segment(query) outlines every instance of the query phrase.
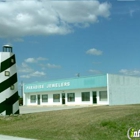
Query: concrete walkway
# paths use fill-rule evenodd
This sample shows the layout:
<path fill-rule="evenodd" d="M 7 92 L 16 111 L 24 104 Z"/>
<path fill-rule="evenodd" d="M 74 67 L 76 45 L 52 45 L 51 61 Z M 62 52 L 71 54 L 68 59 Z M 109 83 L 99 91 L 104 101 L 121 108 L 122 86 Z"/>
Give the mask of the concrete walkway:
<path fill-rule="evenodd" d="M 81 105 L 77 106 L 79 105 L 75 106 L 71 106 L 62 105 L 58 106 L 20 106 L 20 114 L 24 114 L 33 113 L 40 112 L 53 111 L 60 110 L 73 109 L 87 107 L 91 107 L 96 106 L 98 105 Z"/>
<path fill-rule="evenodd" d="M 36 140 L 34 139 L 30 139 L 17 137 L 12 136 L 0 135 L 0 140 Z"/>

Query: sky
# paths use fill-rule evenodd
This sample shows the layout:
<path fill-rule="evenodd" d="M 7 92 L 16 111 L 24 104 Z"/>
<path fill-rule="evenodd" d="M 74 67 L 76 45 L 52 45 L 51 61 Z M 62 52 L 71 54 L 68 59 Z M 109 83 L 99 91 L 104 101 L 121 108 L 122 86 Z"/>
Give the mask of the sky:
<path fill-rule="evenodd" d="M 120 1 L 114 0 L 70 0 L 66 1 L 48 0 L 0 0 L 0 41 L 1 51 L 3 46 L 8 44 L 13 47 L 13 51 L 16 55 L 18 77 L 18 81 L 26 83 L 71 78 L 79 76 L 87 76 L 105 74 L 107 73 L 136 76 L 140 76 L 140 0 L 118 0 Z"/>

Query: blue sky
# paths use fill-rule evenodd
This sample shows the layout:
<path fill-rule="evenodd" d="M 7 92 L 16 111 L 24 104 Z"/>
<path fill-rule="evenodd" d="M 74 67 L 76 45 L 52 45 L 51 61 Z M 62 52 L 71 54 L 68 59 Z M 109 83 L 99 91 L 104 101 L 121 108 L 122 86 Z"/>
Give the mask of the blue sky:
<path fill-rule="evenodd" d="M 26 83 L 38 81 L 44 81 L 76 77 L 76 73 L 80 73 L 80 76 L 88 76 L 108 73 L 140 76 L 140 1 L 135 0 L 135 1 L 100 0 L 88 1 L 50 1 L 44 0 L 40 1 L 34 0 L 23 0 L 11 1 L 6 0 L 3 2 L 0 0 L 0 43 L 1 47 L 6 44 L 13 46 L 14 53 L 16 54 L 18 74 L 18 80 Z"/>

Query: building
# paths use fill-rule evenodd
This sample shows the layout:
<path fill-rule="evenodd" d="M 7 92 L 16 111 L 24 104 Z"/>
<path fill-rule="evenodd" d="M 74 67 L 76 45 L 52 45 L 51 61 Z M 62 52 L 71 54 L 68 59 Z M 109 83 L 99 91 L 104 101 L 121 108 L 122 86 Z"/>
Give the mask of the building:
<path fill-rule="evenodd" d="M 15 54 L 12 53 L 12 47 L 8 45 L 4 45 L 6 46 L 3 46 L 3 52 L 0 52 L 0 115 L 6 115 L 15 114 L 19 114 L 19 110 L 18 95 L 17 78 L 16 61 Z"/>
<path fill-rule="evenodd" d="M 140 102 L 140 77 L 136 77 L 117 75 L 110 74 L 107 74 L 103 75 L 94 76 L 86 77 L 79 77 L 68 79 L 60 80 L 45 82 L 37 82 L 28 84 L 24 84 L 23 99 L 23 104 L 26 105 L 91 105 L 95 104 L 102 105 L 114 105 L 135 104 L 139 104 Z"/>

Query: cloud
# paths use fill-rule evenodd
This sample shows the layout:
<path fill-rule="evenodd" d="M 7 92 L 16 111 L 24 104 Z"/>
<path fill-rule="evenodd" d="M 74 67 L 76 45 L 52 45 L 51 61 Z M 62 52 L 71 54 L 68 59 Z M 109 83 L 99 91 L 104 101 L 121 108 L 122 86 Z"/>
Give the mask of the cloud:
<path fill-rule="evenodd" d="M 28 75 L 21 75 L 20 78 L 24 78 L 29 79 L 31 77 Z"/>
<path fill-rule="evenodd" d="M 62 67 L 59 65 L 47 63 L 48 64 L 40 64 L 40 68 L 41 66 L 42 70 L 46 70 L 44 69 L 49 68 L 58 69 Z"/>
<path fill-rule="evenodd" d="M 13 37 L 17 38 L 22 37 L 28 35 L 50 35 L 57 34 L 64 35 L 73 32 L 74 28 L 74 26 L 81 25 L 85 27 L 91 26 L 90 25 L 98 22 L 100 17 L 107 18 L 110 16 L 110 10 L 111 6 L 110 4 L 106 2 L 92 1 L 59 1 L 41 0 L 43 1 L 35 0 L 28 1 L 26 0 L 20 0 L 16 1 L 8 0 L 10 1 L 5 0 L 5 2 L 1 2 L 0 5 L 0 38 L 7 37 Z"/>
<path fill-rule="evenodd" d="M 96 70 L 90 69 L 89 72 L 95 74 L 100 74 L 102 73 L 98 70 Z"/>
<path fill-rule="evenodd" d="M 44 72 L 35 71 L 35 72 L 25 75 L 21 75 L 20 77 L 22 78 L 26 78 L 27 79 L 33 77 L 42 77 L 46 75 Z"/>
<path fill-rule="evenodd" d="M 49 60 L 47 58 L 39 57 L 38 56 L 37 61 Z"/>
<path fill-rule="evenodd" d="M 122 69 L 118 72 L 125 75 L 134 75 L 132 76 L 136 75 L 140 75 L 140 70 L 132 70 Z"/>
<path fill-rule="evenodd" d="M 16 38 L 12 41 L 17 42 L 23 42 L 25 41 L 21 38 Z"/>
<path fill-rule="evenodd" d="M 36 63 L 38 61 L 34 58 L 28 58 L 24 60 L 26 61 L 24 62 L 29 63 Z"/>
<path fill-rule="evenodd" d="M 132 18 L 134 16 L 132 15 L 140 10 L 140 9 L 136 8 L 137 9 L 133 9 L 129 10 L 129 13 Z"/>
<path fill-rule="evenodd" d="M 34 69 L 33 69 L 27 64 L 33 64 L 31 63 L 37 64 L 37 62 L 43 61 L 48 59 L 43 57 L 38 57 L 36 58 L 29 58 L 25 59 L 23 63 L 22 62 L 21 66 L 18 66 L 18 72 L 23 74 L 19 76 L 22 78 L 26 78 L 37 77 L 42 77 L 46 75 L 43 71 L 36 70 L 37 68 L 41 68 L 39 67 L 34 66 Z M 32 66 L 33 68 L 33 65 Z M 28 74 L 25 74 L 26 73 Z"/>
<path fill-rule="evenodd" d="M 98 50 L 94 48 L 90 49 L 85 53 L 92 55 L 102 55 L 102 51 Z"/>
<path fill-rule="evenodd" d="M 48 63 L 47 66 L 49 68 L 61 68 L 61 66 L 59 65 L 52 64 Z"/>
<path fill-rule="evenodd" d="M 32 77 L 41 77 L 47 75 L 43 72 L 36 71 L 32 73 L 29 75 Z"/>
<path fill-rule="evenodd" d="M 42 57 L 39 57 L 35 58 L 28 58 L 23 61 L 25 62 L 22 62 L 21 66 L 18 66 L 18 72 L 23 74 L 20 74 L 20 77 L 23 78 L 25 78 L 38 77 L 42 77 L 46 75 L 45 72 L 39 70 L 40 66 L 39 68 L 37 64 L 37 66 L 31 65 L 33 68 L 32 68 L 28 65 L 33 63 L 36 64 L 38 63 L 36 62 L 47 60 L 47 58 Z"/>
<path fill-rule="evenodd" d="M 47 60 L 47 58 L 39 57 L 37 58 L 28 58 L 24 60 L 26 63 L 37 63 L 38 61 L 42 61 Z"/>
<path fill-rule="evenodd" d="M 17 68 L 19 73 L 29 73 L 34 71 L 32 68 L 25 63 L 23 62 L 20 67 L 18 66 Z"/>

